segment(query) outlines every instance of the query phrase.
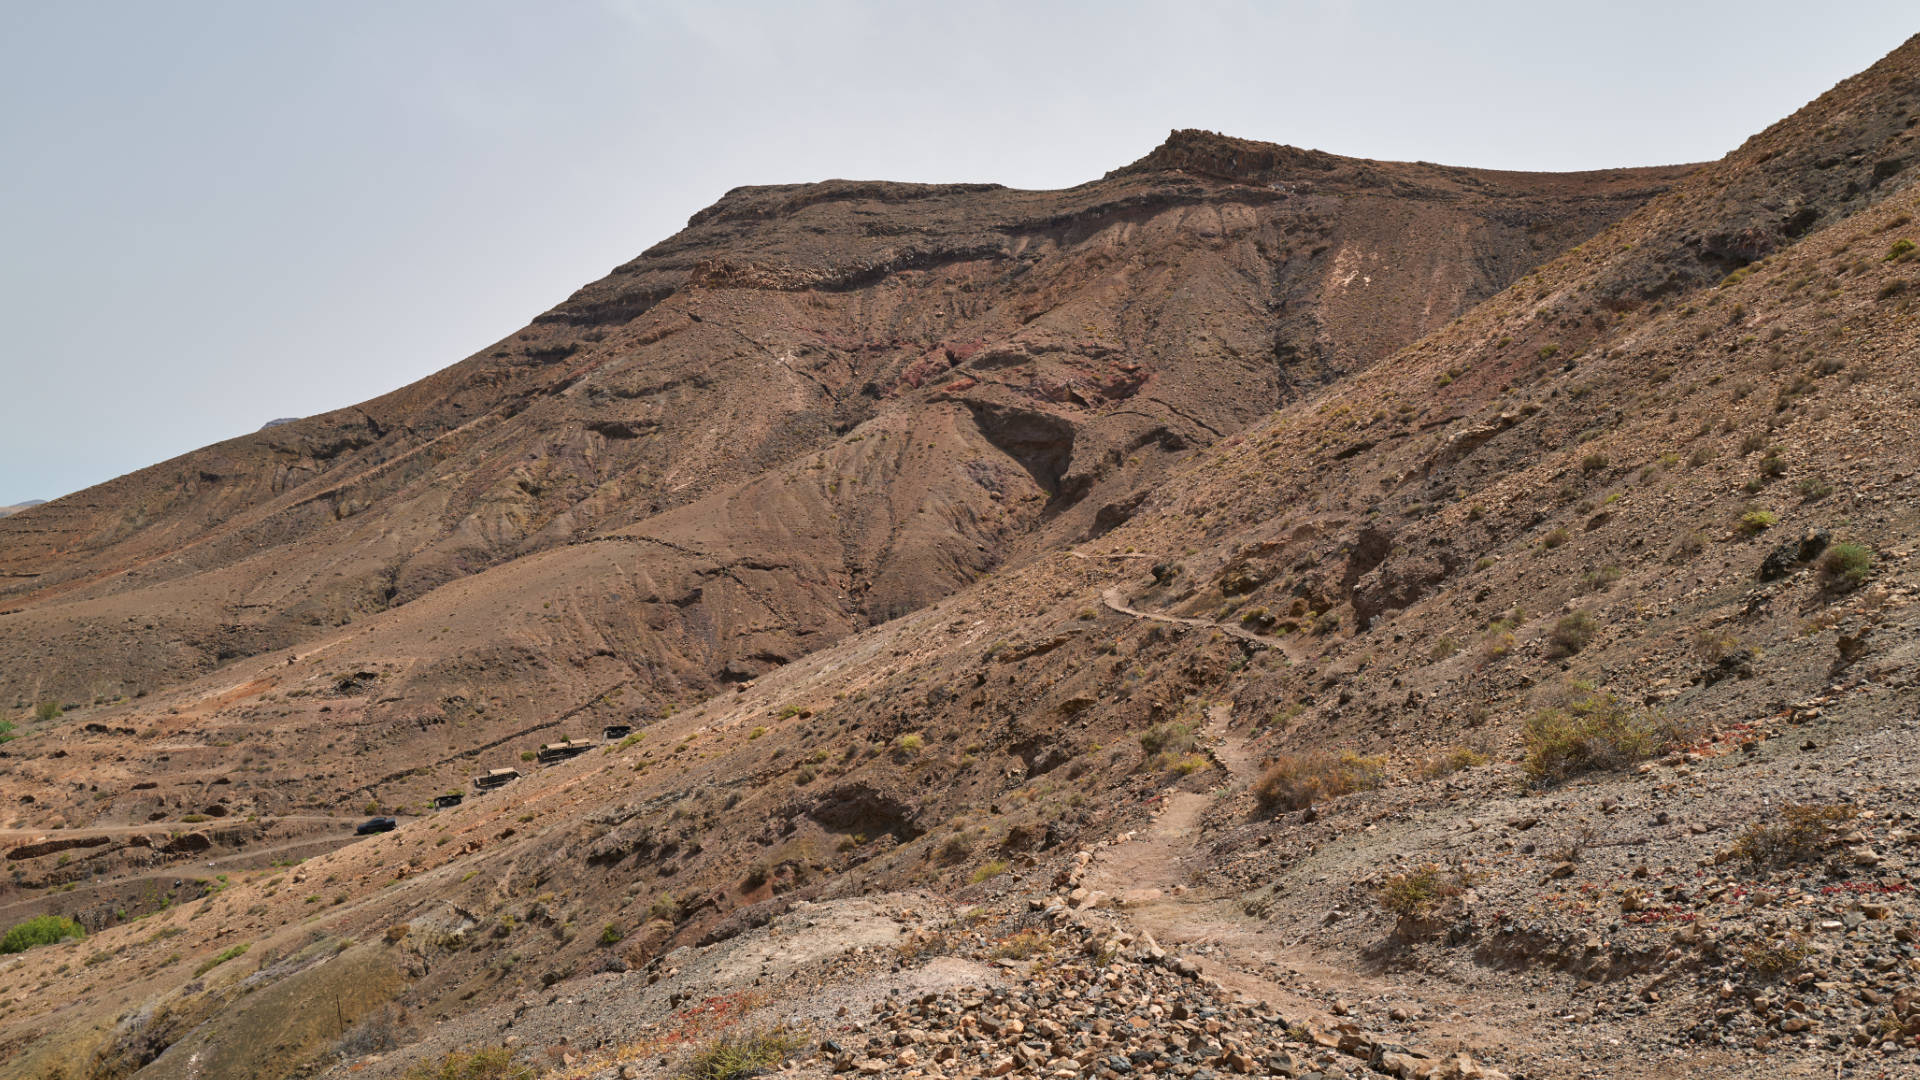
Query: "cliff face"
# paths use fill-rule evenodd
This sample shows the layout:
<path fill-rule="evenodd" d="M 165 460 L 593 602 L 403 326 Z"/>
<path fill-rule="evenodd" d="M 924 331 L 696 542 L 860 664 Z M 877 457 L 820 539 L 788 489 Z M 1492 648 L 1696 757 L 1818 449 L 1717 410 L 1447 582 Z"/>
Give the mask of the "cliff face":
<path fill-rule="evenodd" d="M 0 525 L 1 696 L 95 700 L 144 690 L 419 600 L 478 571 L 587 540 L 668 533 L 698 542 L 625 548 L 685 603 L 674 611 L 702 626 L 645 646 L 674 658 L 661 691 L 672 696 L 797 655 L 819 642 L 918 606 L 1023 553 L 1112 528 L 1176 459 L 1434 329 L 1686 174 L 1684 169 L 1539 176 L 1364 162 L 1182 131 L 1140 163 L 1066 192 L 845 181 L 733 190 L 671 237 L 494 346 L 423 381 L 350 409 L 269 427 L 71 496 Z M 708 608 L 696 580 L 742 562 L 765 566 L 749 633 Z"/>

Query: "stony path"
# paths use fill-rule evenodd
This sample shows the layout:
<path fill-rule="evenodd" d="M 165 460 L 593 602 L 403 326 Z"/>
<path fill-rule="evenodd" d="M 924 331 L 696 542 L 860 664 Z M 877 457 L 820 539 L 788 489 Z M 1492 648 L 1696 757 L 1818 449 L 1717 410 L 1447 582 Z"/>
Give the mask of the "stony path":
<path fill-rule="evenodd" d="M 1520 1032 L 1460 1014 L 1470 995 L 1424 979 L 1420 985 L 1323 961 L 1310 948 L 1280 939 L 1266 923 L 1245 914 L 1234 897 L 1212 895 L 1188 885 L 1188 876 L 1201 865 L 1202 817 L 1222 793 L 1246 787 L 1256 778 L 1260 764 L 1247 739 L 1230 730 L 1231 706 L 1222 703 L 1208 709 L 1203 746 L 1225 774 L 1225 787 L 1214 792 L 1170 792 L 1147 828 L 1097 848 L 1082 879 L 1086 889 L 1115 897 L 1136 927 L 1168 948 L 1199 949 L 1204 972 L 1227 989 L 1330 1028 L 1343 1022 L 1329 1013 L 1328 997 L 1339 1000 L 1387 997 L 1430 1019 L 1420 1036 L 1422 1048 L 1433 1055 L 1527 1042 Z"/>

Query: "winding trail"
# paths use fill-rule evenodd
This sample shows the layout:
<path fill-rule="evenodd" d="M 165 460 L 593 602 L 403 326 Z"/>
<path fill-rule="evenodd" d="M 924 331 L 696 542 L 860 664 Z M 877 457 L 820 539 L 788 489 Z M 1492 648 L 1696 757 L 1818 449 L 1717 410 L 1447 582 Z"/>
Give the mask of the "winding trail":
<path fill-rule="evenodd" d="M 1291 663 L 1302 663 L 1302 657 L 1298 645 L 1284 638 L 1258 634 L 1238 625 L 1197 618 L 1174 616 L 1139 610 L 1128 605 L 1124 598 L 1124 588 L 1115 586 L 1102 592 L 1102 602 L 1109 610 L 1138 619 L 1193 628 L 1216 630 L 1239 640 L 1279 652 Z"/>
<path fill-rule="evenodd" d="M 1215 895 L 1191 884 L 1210 856 L 1203 842 L 1203 817 L 1219 798 L 1249 786 L 1262 766 L 1248 739 L 1231 731 L 1231 705 L 1218 704 L 1207 709 L 1202 748 L 1226 775 L 1226 784 L 1212 792 L 1171 792 L 1146 829 L 1097 848 L 1084 880 L 1087 887 L 1116 897 L 1135 925 L 1171 951 L 1194 946 L 1211 946 L 1199 958 L 1205 974 L 1227 989 L 1308 1019 L 1323 1031 L 1351 1022 L 1331 1015 L 1328 1000 L 1384 997 L 1416 1007 L 1424 1016 L 1417 1040 L 1429 1054 L 1447 1054 L 1464 1049 L 1478 1056 L 1482 1047 L 1523 1045 L 1532 1040 L 1523 1032 L 1463 1014 L 1487 1003 L 1481 994 L 1438 980 L 1369 973 L 1352 964 L 1329 963 L 1303 942 L 1283 940 L 1277 928 L 1245 912 L 1235 895 Z"/>

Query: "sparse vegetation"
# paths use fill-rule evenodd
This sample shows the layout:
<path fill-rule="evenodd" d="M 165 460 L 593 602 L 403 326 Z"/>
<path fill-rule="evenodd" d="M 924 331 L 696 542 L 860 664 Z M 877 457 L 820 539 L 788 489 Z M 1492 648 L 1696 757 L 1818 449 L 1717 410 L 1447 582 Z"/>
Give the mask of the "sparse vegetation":
<path fill-rule="evenodd" d="M 1743 643 L 1737 634 L 1724 627 L 1701 628 L 1694 636 L 1693 645 L 1697 653 L 1704 659 L 1711 663 L 1717 663 L 1726 657 L 1735 654 L 1743 649 Z"/>
<path fill-rule="evenodd" d="M 1582 591 L 1590 593 L 1607 591 L 1621 578 L 1623 571 L 1620 566 L 1610 564 L 1588 570 L 1583 573 L 1581 580 Z"/>
<path fill-rule="evenodd" d="M 418 1065 L 404 1074 L 404 1080 L 533 1080 L 536 1074 L 532 1068 L 515 1063 L 511 1051 L 503 1047 L 450 1052 L 436 1062 Z"/>
<path fill-rule="evenodd" d="M 251 946 L 247 943 L 242 943 L 231 947 L 202 962 L 195 970 L 195 978 L 202 976 L 214 968 L 244 955 Z"/>
<path fill-rule="evenodd" d="M 1571 538 L 1569 530 L 1563 526 L 1557 526 L 1544 535 L 1541 540 L 1541 546 L 1549 550 L 1556 549 L 1568 543 Z"/>
<path fill-rule="evenodd" d="M 1778 520 L 1777 515 L 1764 509 L 1752 509 L 1743 513 L 1736 524 L 1736 529 L 1740 534 L 1750 536 L 1755 535 L 1775 525 Z"/>
<path fill-rule="evenodd" d="M 1325 752 L 1312 752 L 1298 755 L 1282 755 L 1273 760 L 1252 789 L 1262 812 L 1302 809 L 1316 802 L 1359 791 L 1377 789 L 1385 781 L 1384 759 L 1345 752 L 1337 755 Z"/>
<path fill-rule="evenodd" d="M 41 722 L 49 722 L 61 716 L 62 709 L 58 701 L 44 700 L 37 703 L 34 709 L 35 719 Z"/>
<path fill-rule="evenodd" d="M 977 868 L 969 875 L 969 883 L 978 884 L 990 879 L 1006 871 L 1009 865 L 1006 861 L 997 859 L 988 861 Z"/>

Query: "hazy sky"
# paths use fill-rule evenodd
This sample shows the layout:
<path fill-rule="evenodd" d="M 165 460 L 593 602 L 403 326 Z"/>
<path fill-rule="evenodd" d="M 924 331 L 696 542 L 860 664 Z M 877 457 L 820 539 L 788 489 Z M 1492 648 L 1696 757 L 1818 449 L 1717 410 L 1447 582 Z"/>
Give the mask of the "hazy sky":
<path fill-rule="evenodd" d="M 1174 127 L 1200 127 L 1352 155 L 1508 168 L 1571 169 L 1713 159 L 1895 47 L 1915 29 L 1911 3 L 1853 1 L 1822 15 L 1802 2 L 1521 3 L 1415 0 L 1264 3 L 652 3 L 641 0 L 204 2 L 0 1 L 0 503 L 56 496 L 284 417 L 341 407 L 404 384 L 480 349 L 671 232 L 731 186 L 839 177 L 1071 186 L 1144 155 Z"/>

